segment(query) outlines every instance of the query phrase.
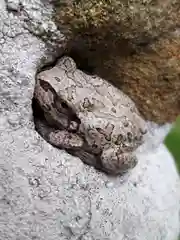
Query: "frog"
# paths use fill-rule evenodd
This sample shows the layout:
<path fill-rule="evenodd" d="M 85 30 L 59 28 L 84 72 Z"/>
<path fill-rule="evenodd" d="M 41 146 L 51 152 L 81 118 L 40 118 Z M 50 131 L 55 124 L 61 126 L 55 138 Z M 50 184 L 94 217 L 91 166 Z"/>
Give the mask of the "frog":
<path fill-rule="evenodd" d="M 109 82 L 96 75 L 87 74 L 78 68 L 74 60 L 68 56 L 62 56 L 53 67 L 40 71 L 36 76 L 36 80 L 34 92 L 34 100 L 43 116 L 43 120 L 37 119 L 36 129 L 43 138 L 52 145 L 60 149 L 64 149 L 69 153 L 81 159 L 85 163 L 107 174 L 114 175 L 123 175 L 136 166 L 138 162 L 135 151 L 144 141 L 144 137 L 147 132 L 147 126 L 146 122 L 142 117 L 135 104 L 128 96 Z"/>

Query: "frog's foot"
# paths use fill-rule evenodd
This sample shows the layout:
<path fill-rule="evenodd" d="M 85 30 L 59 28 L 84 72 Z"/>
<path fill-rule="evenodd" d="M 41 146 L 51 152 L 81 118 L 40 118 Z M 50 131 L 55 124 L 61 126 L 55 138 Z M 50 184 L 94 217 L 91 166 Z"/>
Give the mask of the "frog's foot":
<path fill-rule="evenodd" d="M 123 152 L 119 150 L 121 149 L 115 149 L 111 148 L 109 149 L 104 150 L 101 156 L 101 160 L 102 170 L 109 174 L 114 175 L 118 175 L 118 174 L 122 175 L 128 172 L 128 171 L 136 166 L 138 162 L 137 159 L 136 155 L 132 152 Z"/>

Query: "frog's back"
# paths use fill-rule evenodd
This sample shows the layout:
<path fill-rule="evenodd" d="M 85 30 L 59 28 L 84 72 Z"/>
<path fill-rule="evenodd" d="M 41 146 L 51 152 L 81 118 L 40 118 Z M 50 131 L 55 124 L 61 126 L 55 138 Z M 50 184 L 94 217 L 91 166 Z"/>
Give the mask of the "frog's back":
<path fill-rule="evenodd" d="M 76 108 L 76 111 L 88 110 L 89 109 L 95 113 L 101 111 L 105 112 L 109 115 L 120 116 L 124 115 L 124 109 L 129 108 L 133 111 L 137 111 L 134 104 L 129 97 L 124 94 L 118 89 L 113 86 L 103 79 L 97 76 L 88 75 L 84 73 L 80 70 L 76 68 L 76 64 L 71 58 L 67 57 L 62 57 L 59 61 L 56 66 L 39 74 L 39 78 L 47 80 L 51 84 L 54 90 L 72 106 Z"/>
<path fill-rule="evenodd" d="M 118 89 L 103 79 L 97 76 L 93 76 L 85 74 L 81 70 L 77 69 L 75 64 L 73 60 L 69 58 L 63 58 L 59 63 L 60 67 L 64 68 L 64 61 L 70 61 L 69 63 L 70 67 L 67 74 L 68 78 L 63 84 L 67 86 L 62 90 L 68 89 L 70 81 L 72 83 L 74 91 L 71 92 L 72 99 L 72 103 L 75 107 L 78 115 L 81 120 L 82 120 L 81 131 L 86 133 L 86 138 L 92 143 L 97 143 L 101 145 L 105 144 L 108 148 L 110 144 L 118 144 L 123 143 L 123 145 L 134 146 L 141 142 L 144 132 L 146 132 L 146 123 L 140 115 L 133 101 L 126 95 Z M 66 100 L 70 96 L 66 90 L 65 93 Z"/>

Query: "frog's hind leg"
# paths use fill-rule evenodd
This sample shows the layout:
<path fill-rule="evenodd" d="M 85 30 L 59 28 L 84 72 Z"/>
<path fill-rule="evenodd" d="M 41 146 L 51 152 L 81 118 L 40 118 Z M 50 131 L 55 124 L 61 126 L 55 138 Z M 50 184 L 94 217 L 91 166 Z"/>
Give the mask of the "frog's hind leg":
<path fill-rule="evenodd" d="M 111 148 L 104 150 L 101 156 L 101 161 L 103 169 L 108 173 L 112 175 L 122 175 L 126 173 L 130 170 L 134 168 L 137 164 L 138 162 L 137 157 L 133 151 L 125 152 L 124 152 L 118 147 L 116 148 Z"/>
<path fill-rule="evenodd" d="M 82 148 L 81 149 L 73 150 L 72 149 L 68 150 L 68 153 L 72 154 L 72 155 L 77 157 L 81 159 L 82 162 L 99 170 L 101 170 L 100 156 L 86 151 Z"/>
<path fill-rule="evenodd" d="M 97 154 L 93 153 L 92 149 L 86 144 L 84 138 L 75 133 L 69 132 L 66 130 L 58 130 L 48 125 L 47 124 L 45 120 L 44 121 L 36 119 L 35 122 L 36 129 L 37 131 L 48 143 L 57 148 L 66 150 L 68 153 L 76 157 L 80 158 L 82 162 L 88 165 L 92 166 L 98 170 L 102 171 L 102 167 L 100 157 L 101 153 Z"/>

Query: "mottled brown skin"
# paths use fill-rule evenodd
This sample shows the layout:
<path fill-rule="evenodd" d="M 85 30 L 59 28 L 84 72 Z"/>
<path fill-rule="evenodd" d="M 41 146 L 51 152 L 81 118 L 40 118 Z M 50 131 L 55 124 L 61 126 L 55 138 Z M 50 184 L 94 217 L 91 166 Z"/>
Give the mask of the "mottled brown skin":
<path fill-rule="evenodd" d="M 40 134 L 50 143 L 58 148 L 65 149 L 70 153 L 80 158 L 85 163 L 91 165 L 100 170 L 113 175 L 122 174 L 133 168 L 137 163 L 137 159 L 134 153 L 137 147 L 143 143 L 143 136 L 147 131 L 145 122 L 141 117 L 132 100 L 104 80 L 96 76 L 90 76 L 77 69 L 74 61 L 68 57 L 62 57 L 55 67 L 51 69 L 38 74 L 34 94 L 34 98 L 44 113 L 45 121 L 49 126 L 45 126 L 39 121 L 36 127 Z"/>

